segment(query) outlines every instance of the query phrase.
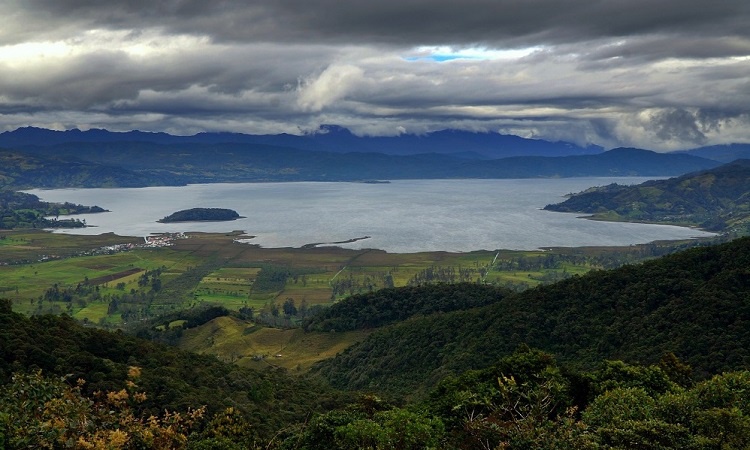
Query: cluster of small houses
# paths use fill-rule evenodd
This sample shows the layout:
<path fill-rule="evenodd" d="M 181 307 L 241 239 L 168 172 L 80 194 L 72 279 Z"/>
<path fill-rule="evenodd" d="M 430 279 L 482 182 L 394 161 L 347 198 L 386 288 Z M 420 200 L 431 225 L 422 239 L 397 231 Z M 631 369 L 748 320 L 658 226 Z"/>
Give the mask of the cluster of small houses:
<path fill-rule="evenodd" d="M 176 239 L 184 239 L 188 237 L 185 233 L 179 232 L 177 233 L 166 233 L 144 237 L 144 244 L 139 244 L 127 243 L 105 246 L 79 253 L 75 256 L 90 256 L 112 254 L 137 248 L 154 248 L 165 247 L 173 245 Z M 38 260 L 41 262 L 61 258 L 61 256 L 55 255 L 44 255 Z M 7 263 L 0 262 L 0 265 L 7 265 Z"/>
<path fill-rule="evenodd" d="M 184 239 L 188 237 L 182 232 L 177 233 L 164 233 L 157 235 L 153 235 L 144 237 L 145 244 L 136 247 L 146 247 L 151 248 L 171 246 L 176 239 Z"/>
<path fill-rule="evenodd" d="M 173 245 L 175 240 L 188 238 L 186 234 L 181 232 L 177 233 L 165 233 L 157 235 L 145 236 L 143 244 L 134 244 L 132 243 L 118 244 L 102 247 L 79 254 L 83 256 L 109 254 L 131 250 L 137 248 L 152 248 L 167 247 Z"/>

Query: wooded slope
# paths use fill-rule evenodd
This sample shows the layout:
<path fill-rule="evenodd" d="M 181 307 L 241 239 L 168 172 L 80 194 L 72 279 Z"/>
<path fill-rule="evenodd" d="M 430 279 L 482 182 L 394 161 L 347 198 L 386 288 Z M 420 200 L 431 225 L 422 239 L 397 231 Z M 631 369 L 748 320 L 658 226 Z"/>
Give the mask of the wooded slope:
<path fill-rule="evenodd" d="M 562 203 L 545 206 L 546 210 L 595 214 L 598 218 L 621 220 L 671 223 L 696 225 L 707 229 L 720 231 L 736 228 L 746 228 L 750 217 L 750 159 L 736 161 L 713 169 L 687 174 L 682 176 L 665 180 L 653 180 L 634 186 L 611 185 L 602 187 L 592 188 L 572 196 Z"/>
<path fill-rule="evenodd" d="M 334 359 L 321 363 L 317 370 L 338 387 L 407 392 L 428 387 L 447 375 L 468 369 L 486 367 L 524 343 L 556 354 L 561 361 L 585 368 L 603 359 L 621 359 L 632 362 L 652 363 L 669 350 L 693 366 L 699 374 L 716 373 L 724 370 L 746 368 L 750 362 L 750 237 L 718 246 L 694 249 L 638 265 L 633 265 L 610 271 L 597 271 L 511 296 L 485 307 L 415 318 L 379 330 Z"/>

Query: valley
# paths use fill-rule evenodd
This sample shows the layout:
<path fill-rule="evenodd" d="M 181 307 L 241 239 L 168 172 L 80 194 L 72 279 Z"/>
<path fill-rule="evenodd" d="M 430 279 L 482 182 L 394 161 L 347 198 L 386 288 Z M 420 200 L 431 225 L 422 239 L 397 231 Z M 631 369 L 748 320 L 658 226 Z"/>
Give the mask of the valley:
<path fill-rule="evenodd" d="M 0 450 L 750 450 L 750 1 L 427 1 L 139 1 L 0 1 Z"/>
<path fill-rule="evenodd" d="M 121 143 L 110 145 L 107 158 L 82 164 L 50 158 L 49 150 L 34 148 L 35 156 L 3 156 L 14 164 L 2 176 L 9 186 L 107 186 L 96 190 L 34 190 L 33 194 L 5 191 L 4 215 L 7 225 L 0 235 L 0 406 L 0 444 L 7 433 L 11 448 L 67 442 L 128 442 L 129 448 L 438 448 L 627 448 L 635 440 L 649 448 L 720 448 L 744 448 L 750 441 L 746 420 L 748 287 L 747 173 L 742 161 L 720 166 L 715 161 L 657 155 L 635 149 L 618 149 L 602 153 L 465 163 L 459 174 L 482 178 L 502 177 L 501 164 L 513 173 L 545 180 L 402 180 L 420 163 L 433 172 L 422 176 L 447 176 L 430 163 L 451 164 L 456 156 L 410 156 L 412 161 L 376 157 L 371 154 L 335 156 L 282 150 L 264 163 L 231 154 L 240 147 Z M 394 182 L 245 184 L 155 187 L 156 182 L 317 180 L 320 158 L 334 165 L 346 160 L 333 179 L 355 178 L 348 168 L 374 158 L 382 163 L 367 179 L 398 173 Z M 586 175 L 594 162 L 603 170 L 617 166 L 617 174 L 661 173 L 667 164 L 679 172 L 695 166 L 703 170 L 668 179 L 591 188 L 574 195 L 575 186 L 592 186 L 586 178 L 558 180 L 554 177 Z M 596 219 L 655 222 L 711 228 L 715 233 L 671 227 L 595 222 L 539 210 L 551 187 L 570 186 L 569 200 L 547 209 L 593 214 Z M 152 170 L 118 158 L 118 149 L 163 153 L 167 165 Z M 581 236 L 592 245 L 530 245 L 526 239 L 535 233 L 545 238 Z M 205 152 L 211 147 L 215 156 L 196 169 L 180 160 L 192 151 Z M 70 215 L 77 228 L 50 231 L 50 215 Z M 642 234 L 681 231 L 689 238 L 642 239 Z M 233 205 L 237 198 L 253 200 L 239 209 L 248 215 L 206 206 Z M 128 237 L 111 226 L 135 223 L 138 237 Z M 243 162 L 217 179 L 213 173 L 230 160 Z M 492 249 L 504 234 L 518 250 Z M 102 204 L 113 211 L 68 203 L 73 194 L 84 204 Z M 151 186 L 130 191 L 118 188 L 121 182 Z M 613 226 L 596 241 L 593 229 Z M 213 221 L 234 218 L 230 229 Z M 287 165 L 302 160 L 304 171 Z M 31 404 L 43 417 L 25 412 Z M 114 169 L 118 176 L 99 177 Z"/>
<path fill-rule="evenodd" d="M 240 233 L 190 233 L 169 238 L 165 247 L 145 246 L 142 239 L 105 235 L 88 237 L 29 230 L 4 231 L 0 276 L 1 296 L 12 300 L 14 310 L 27 314 L 69 314 L 77 320 L 104 328 L 139 330 L 163 324 L 162 316 L 171 315 L 170 323 L 181 320 L 181 311 L 199 310 L 212 305 L 227 309 L 220 326 L 210 321 L 183 332 L 182 326 L 158 332 L 153 336 L 187 349 L 216 355 L 222 359 L 252 366 L 269 365 L 306 370 L 312 363 L 334 355 L 364 336 L 360 333 L 303 333 L 301 329 L 305 318 L 352 295 L 377 291 L 385 288 L 440 283 L 483 283 L 520 291 L 587 272 L 651 258 L 696 245 L 698 241 L 666 242 L 627 247 L 552 248 L 541 251 L 481 251 L 464 253 L 432 252 L 405 254 L 368 249 L 356 250 L 333 247 L 265 248 L 236 242 Z M 284 347 L 297 349 L 293 352 L 282 352 L 284 358 L 273 358 Z"/>

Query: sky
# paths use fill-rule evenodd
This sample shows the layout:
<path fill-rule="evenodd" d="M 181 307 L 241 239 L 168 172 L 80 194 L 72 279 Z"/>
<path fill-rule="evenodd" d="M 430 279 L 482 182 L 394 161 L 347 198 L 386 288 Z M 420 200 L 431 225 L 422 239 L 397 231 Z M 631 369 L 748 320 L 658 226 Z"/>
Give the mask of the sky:
<path fill-rule="evenodd" d="M 0 131 L 32 126 L 59 129 L 105 128 L 113 131 L 142 130 L 187 135 L 205 131 L 226 131 L 257 134 L 312 133 L 324 124 L 342 125 L 358 135 L 421 134 L 444 129 L 475 130 L 612 147 L 631 146 L 663 151 L 737 142 L 750 142 L 750 0 L 146 0 L 3 0 L 0 4 Z"/>

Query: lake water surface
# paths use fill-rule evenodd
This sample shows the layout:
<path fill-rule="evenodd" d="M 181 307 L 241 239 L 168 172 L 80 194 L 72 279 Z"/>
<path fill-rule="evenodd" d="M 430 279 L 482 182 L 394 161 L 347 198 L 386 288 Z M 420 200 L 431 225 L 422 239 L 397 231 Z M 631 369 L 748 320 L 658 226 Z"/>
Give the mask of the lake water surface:
<path fill-rule="evenodd" d="M 340 245 L 347 248 L 376 248 L 399 253 L 426 251 L 461 251 L 507 249 L 534 249 L 553 246 L 626 245 L 653 241 L 708 236 L 712 234 L 688 228 L 659 225 L 602 222 L 580 219 L 578 215 L 543 211 L 545 204 L 561 202 L 567 193 L 580 191 L 591 186 L 613 183 L 632 184 L 643 182 L 646 178 L 566 178 L 562 179 L 465 180 L 401 180 L 382 184 L 310 182 L 276 183 L 205 184 L 176 187 L 34 190 L 28 191 L 49 202 L 69 202 L 100 206 L 112 212 L 76 216 L 94 227 L 63 230 L 57 232 L 80 234 L 95 234 L 110 232 L 126 236 L 144 236 L 154 233 L 185 231 L 226 232 L 239 229 L 256 238 L 246 241 L 266 247 L 296 247 L 312 243 L 330 243 L 371 236 L 367 239 Z M 156 221 L 176 211 L 194 207 L 213 207 L 233 209 L 246 218 L 230 222 L 160 223 Z"/>

